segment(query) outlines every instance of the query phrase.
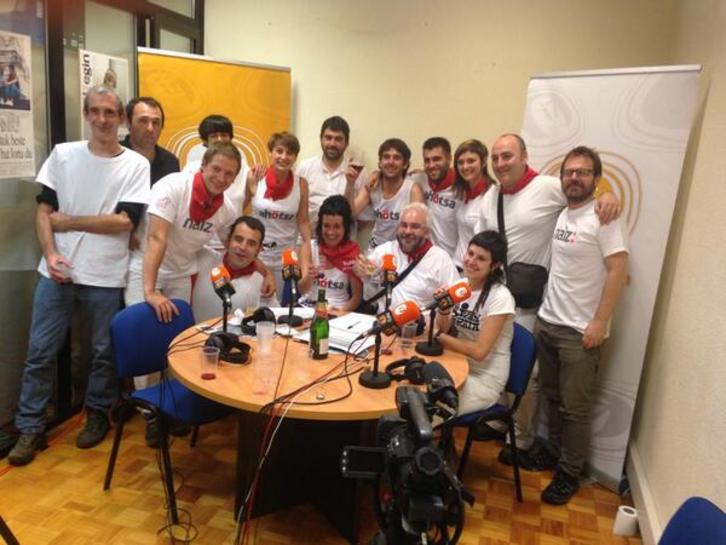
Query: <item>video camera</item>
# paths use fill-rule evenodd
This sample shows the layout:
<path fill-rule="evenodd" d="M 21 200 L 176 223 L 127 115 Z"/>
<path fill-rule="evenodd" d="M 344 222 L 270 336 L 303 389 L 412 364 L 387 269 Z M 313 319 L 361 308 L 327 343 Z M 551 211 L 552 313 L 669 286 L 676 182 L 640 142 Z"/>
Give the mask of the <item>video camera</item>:
<path fill-rule="evenodd" d="M 417 387 L 408 385 L 399 386 L 395 393 L 398 416 L 383 416 L 378 420 L 375 447 L 345 447 L 341 460 L 342 475 L 346 477 L 374 482 L 374 509 L 381 529 L 371 541 L 372 545 L 397 545 L 420 544 L 453 545 L 459 539 L 464 523 L 464 500 L 472 506 L 475 498 L 466 490 L 446 462 L 445 456 L 451 433 L 449 427 L 441 426 L 446 436 L 436 440 L 432 420 L 438 416 L 444 423 L 456 415 L 458 400 L 450 375 L 437 361 L 424 365 L 425 392 Z"/>

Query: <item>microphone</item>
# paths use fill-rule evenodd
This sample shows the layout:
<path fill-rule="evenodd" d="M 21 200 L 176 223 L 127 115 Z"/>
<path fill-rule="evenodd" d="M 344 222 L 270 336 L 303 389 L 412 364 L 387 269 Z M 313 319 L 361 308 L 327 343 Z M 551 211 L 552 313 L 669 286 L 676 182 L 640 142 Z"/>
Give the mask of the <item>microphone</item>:
<path fill-rule="evenodd" d="M 282 274 L 283 280 L 290 280 L 299 281 L 301 278 L 301 273 L 298 256 L 293 248 L 286 248 L 282 254 Z"/>
<path fill-rule="evenodd" d="M 460 281 L 450 286 L 445 293 L 439 296 L 435 297 L 433 302 L 426 306 L 424 310 L 428 311 L 436 308 L 440 311 L 445 311 L 451 308 L 455 305 L 468 299 L 471 295 L 472 291 L 469 283 L 465 280 L 460 280 Z"/>
<path fill-rule="evenodd" d="M 436 361 L 432 361 L 423 366 L 422 374 L 429 393 L 432 399 L 442 402 L 448 406 L 456 412 L 458 408 L 458 395 L 451 376 L 443 365 Z"/>
<path fill-rule="evenodd" d="M 399 332 L 404 325 L 410 322 L 416 321 L 421 317 L 421 312 L 417 304 L 412 301 L 406 301 L 393 308 L 381 313 L 376 316 L 377 323 L 360 337 L 364 337 L 381 332 L 387 335 L 390 335 Z"/>
<path fill-rule="evenodd" d="M 215 292 L 223 301 L 226 306 L 231 307 L 231 296 L 237 292 L 231 282 L 231 275 L 223 264 L 215 267 L 210 271 L 210 278 Z"/>
<path fill-rule="evenodd" d="M 394 254 L 383 254 L 382 259 L 383 282 L 386 292 L 386 305 L 390 305 L 391 299 L 391 293 L 394 285 L 398 277 L 398 272 L 396 266 Z"/>

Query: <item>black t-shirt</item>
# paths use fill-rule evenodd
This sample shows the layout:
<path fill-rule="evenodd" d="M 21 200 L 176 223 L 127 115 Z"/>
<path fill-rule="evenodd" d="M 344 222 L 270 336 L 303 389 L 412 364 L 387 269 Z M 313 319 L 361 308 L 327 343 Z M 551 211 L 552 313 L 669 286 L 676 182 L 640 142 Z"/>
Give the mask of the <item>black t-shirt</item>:
<path fill-rule="evenodd" d="M 163 147 L 155 145 L 155 156 L 150 165 L 150 182 L 152 186 L 159 180 L 169 174 L 180 171 L 180 166 L 177 157 Z M 132 149 L 129 134 L 120 143 L 127 148 Z"/>

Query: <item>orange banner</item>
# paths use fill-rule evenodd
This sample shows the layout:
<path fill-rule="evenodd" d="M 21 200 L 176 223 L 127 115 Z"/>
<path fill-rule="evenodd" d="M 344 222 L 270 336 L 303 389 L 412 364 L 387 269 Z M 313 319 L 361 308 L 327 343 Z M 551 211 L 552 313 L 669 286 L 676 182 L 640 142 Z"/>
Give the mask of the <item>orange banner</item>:
<path fill-rule="evenodd" d="M 177 156 L 183 168 L 187 161 L 201 158 L 203 150 L 198 134 L 198 125 L 203 118 L 211 114 L 221 114 L 231 119 L 234 127 L 234 142 L 245 155 L 249 165 L 267 163 L 267 141 L 272 132 L 290 130 L 291 76 L 289 68 L 248 65 L 221 61 L 202 56 L 177 54 L 170 52 L 141 48 L 138 55 L 139 85 L 139 96 L 152 96 L 162 104 L 165 114 L 165 124 L 159 143 Z"/>

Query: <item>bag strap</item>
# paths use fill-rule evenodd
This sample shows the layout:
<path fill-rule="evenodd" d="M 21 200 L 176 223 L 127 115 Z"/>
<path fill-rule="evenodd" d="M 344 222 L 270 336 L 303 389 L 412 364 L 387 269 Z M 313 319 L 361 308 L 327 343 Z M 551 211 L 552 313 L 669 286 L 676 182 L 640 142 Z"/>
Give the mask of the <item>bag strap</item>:
<path fill-rule="evenodd" d="M 404 271 L 397 277 L 396 281 L 392 285 L 391 289 L 395 288 L 399 283 L 403 281 L 406 277 L 416 266 L 426 254 L 424 254 L 416 259 L 410 263 Z M 387 292 L 385 286 L 372 296 L 369 298 L 362 301 L 361 305 L 365 305 L 369 304 L 378 299 Z"/>
<path fill-rule="evenodd" d="M 503 195 L 500 188 L 498 193 L 497 208 L 497 216 L 498 230 L 501 235 L 506 239 L 505 225 L 504 219 L 503 202 Z M 505 257 L 505 261 L 503 265 L 505 272 L 505 274 L 508 269 L 508 251 Z"/>

